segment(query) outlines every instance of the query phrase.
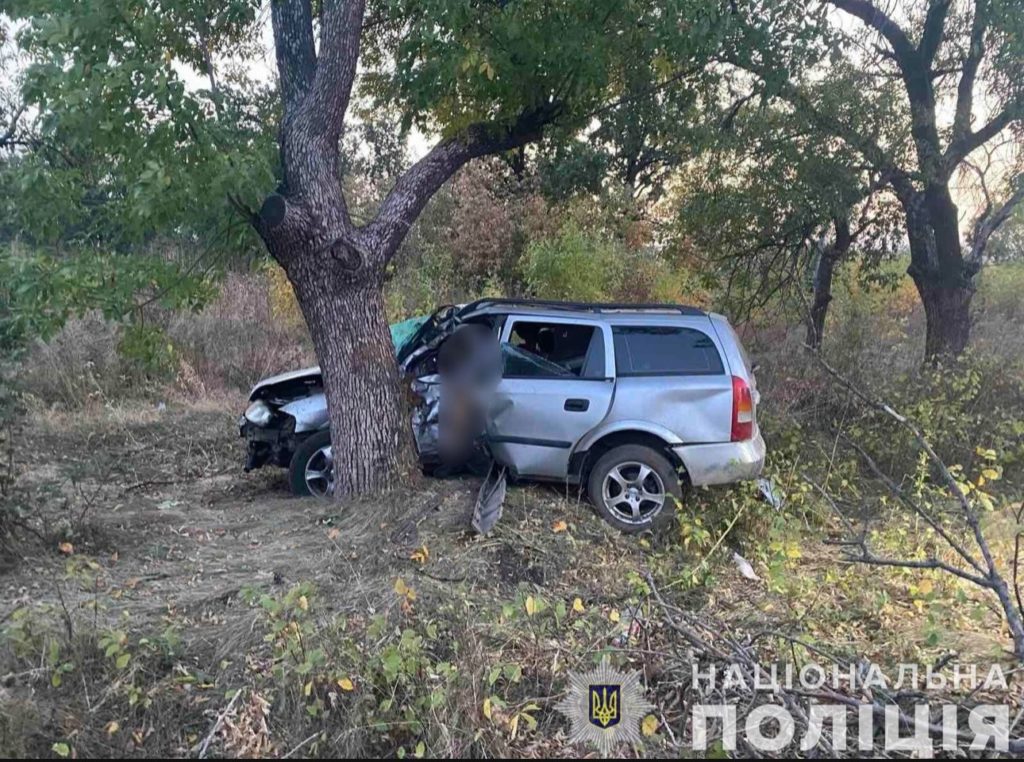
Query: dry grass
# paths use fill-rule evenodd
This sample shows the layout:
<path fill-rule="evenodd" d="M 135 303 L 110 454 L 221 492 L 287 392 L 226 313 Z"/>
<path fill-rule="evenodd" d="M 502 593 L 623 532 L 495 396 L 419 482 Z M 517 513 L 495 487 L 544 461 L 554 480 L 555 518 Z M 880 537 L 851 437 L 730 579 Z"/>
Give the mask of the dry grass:
<path fill-rule="evenodd" d="M 677 738 L 664 731 L 647 740 L 646 755 L 675 754 L 685 729 L 686 705 L 678 704 L 679 676 L 689 672 L 686 647 L 663 621 L 642 576 L 651 573 L 669 602 L 714 621 L 724 637 L 760 639 L 762 658 L 792 658 L 783 643 L 763 634 L 783 631 L 846 655 L 863 654 L 886 666 L 903 657 L 928 663 L 952 645 L 987 665 L 1004 640 L 991 610 L 972 624 L 966 607 L 939 646 L 927 645 L 932 622 L 956 597 L 953 587 L 919 603 L 907 575 L 837 566 L 819 517 L 795 509 L 782 515 L 751 499 L 748 487 L 693 494 L 676 531 L 660 538 L 628 538 L 609 529 L 586 505 L 546 487 L 513 487 L 496 533 L 483 539 L 467 531 L 476 481 L 415 479 L 386 496 L 330 504 L 288 497 L 280 472 L 241 475 L 230 410 L 208 405 L 156 407 L 134 403 L 75 414 L 40 410 L 27 420 L 18 462 L 20 492 L 35 502 L 37 536 L 25 535 L 3 577 L 5 637 L 0 647 L 0 752 L 45 755 L 59 742 L 81 756 L 196 756 L 207 737 L 209 755 L 390 755 L 422 749 L 434 756 L 574 756 L 580 752 L 566 742 L 564 721 L 554 710 L 570 669 L 585 667 L 604 655 L 644 672 L 650 695 Z M 764 581 L 745 581 L 729 561 L 728 545 L 708 554 L 724 520 L 702 546 L 681 542 L 695 517 L 733 516 L 746 503 L 744 551 Z M 105 652 L 111 633 L 123 633 L 124 667 Z M 639 610 L 640 632 L 620 642 L 632 606 Z M 50 683 L 57 666 L 74 663 L 58 687 Z M 696 586 L 688 575 L 703 561 L 709 574 Z M 317 651 L 325 656 L 306 672 L 302 655 Z M 60 653 L 53 663 L 47 654 L 55 642 Z M 76 523 L 84 500 L 93 505 Z"/>
<path fill-rule="evenodd" d="M 274 373 L 316 364 L 308 334 L 286 285 L 281 283 L 281 276 L 266 272 L 249 274 L 229 273 L 218 298 L 198 314 L 176 314 L 167 317 L 165 330 L 180 355 L 182 371 L 179 375 L 179 385 L 201 387 L 193 391 L 248 389 L 259 380 Z"/>
<path fill-rule="evenodd" d="M 252 273 L 228 273 L 219 297 L 198 313 L 162 311 L 154 307 L 148 308 L 145 328 L 157 342 L 155 348 L 139 357 L 125 352 L 122 344 L 129 325 L 106 320 L 97 311 L 69 321 L 50 340 L 34 342 L 19 371 L 20 387 L 40 405 L 72 411 L 113 404 L 126 399 L 218 399 L 250 388 L 256 381 L 275 373 L 316 364 L 308 334 L 290 290 L 279 271 L 269 270 Z"/>
<path fill-rule="evenodd" d="M 843 565 L 828 540 L 836 529 L 824 506 L 799 490 L 800 474 L 821 467 L 837 483 L 848 478 L 868 505 L 876 505 L 880 492 L 860 470 L 831 456 L 835 439 L 823 425 L 844 412 L 844 402 L 800 356 L 798 331 L 763 331 L 757 337 L 766 430 L 772 447 L 772 474 L 790 494 L 781 512 L 755 500 L 749 486 L 692 493 L 671 532 L 658 538 L 628 538 L 607 528 L 579 498 L 545 487 L 513 487 L 497 530 L 485 539 L 467 531 L 476 480 L 413 478 L 389 494 L 332 504 L 290 498 L 280 471 L 240 472 L 242 448 L 233 428 L 246 386 L 258 375 L 298 364 L 296 324 L 283 319 L 273 283 L 249 275 L 201 315 L 173 318 L 166 328 L 197 379 L 155 399 L 127 401 L 68 392 L 60 408 L 36 406 L 23 422 L 15 455 L 16 481 L 8 499 L 24 507 L 27 530 L 7 538 L 0 573 L 0 755 L 43 756 L 59 743 L 78 756 L 198 756 L 261 756 L 397 755 L 575 757 L 583 750 L 567 744 L 564 719 L 553 709 L 565 689 L 567 673 L 609 654 L 617 664 L 641 670 L 661 726 L 642 748 L 644 756 L 677 755 L 684 749 L 693 651 L 665 621 L 644 580 L 649 572 L 670 604 L 714 624 L 719 638 L 755 643 L 761 659 L 807 660 L 810 654 L 784 638 L 797 638 L 849 658 L 869 658 L 888 668 L 903 659 L 929 665 L 954 649 L 961 663 L 1007 663 L 1001 619 L 984 596 L 933 573 L 928 593 L 918 573 Z M 914 368 L 920 315 L 853 304 L 838 309 L 830 346 L 860 378 Z M 902 548 L 916 527 L 892 519 L 878 541 Z M 738 545 L 762 580 L 744 580 L 729 558 Z M 1013 410 L 1012 384 L 979 399 Z M 639 632 L 621 639 L 633 608 L 638 609 Z M 1000 537 L 1013 532 L 999 514 L 990 519 Z M 1008 501 L 1019 488 L 1007 467 Z M 68 359 L 68 374 L 88 360 Z"/>
<path fill-rule="evenodd" d="M 121 331 L 118 326 L 106 320 L 96 311 L 82 317 L 69 320 L 61 331 L 48 342 L 37 341 L 32 347 L 21 368 L 21 382 L 36 398 L 72 409 L 80 408 L 112 398 L 122 398 L 128 381 L 126 364 L 118 352 Z"/>

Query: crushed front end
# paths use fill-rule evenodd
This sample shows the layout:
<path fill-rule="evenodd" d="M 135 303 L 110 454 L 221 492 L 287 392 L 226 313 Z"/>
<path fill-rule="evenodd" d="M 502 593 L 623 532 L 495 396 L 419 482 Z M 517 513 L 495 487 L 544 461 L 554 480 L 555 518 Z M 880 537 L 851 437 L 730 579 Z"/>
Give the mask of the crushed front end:
<path fill-rule="evenodd" d="M 305 438 L 327 427 L 327 410 L 319 368 L 310 368 L 265 379 L 255 386 L 250 394 L 248 407 L 238 420 L 240 436 L 247 441 L 246 472 L 269 464 L 287 468 L 295 451 Z"/>

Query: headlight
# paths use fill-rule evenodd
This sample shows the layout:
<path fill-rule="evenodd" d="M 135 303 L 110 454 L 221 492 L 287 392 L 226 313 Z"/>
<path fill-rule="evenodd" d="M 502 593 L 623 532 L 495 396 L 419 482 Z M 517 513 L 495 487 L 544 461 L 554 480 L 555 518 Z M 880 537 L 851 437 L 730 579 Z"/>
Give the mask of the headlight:
<path fill-rule="evenodd" d="M 269 424 L 273 416 L 273 412 L 263 400 L 257 400 L 250 405 L 244 413 L 244 417 L 253 424 L 257 426 L 263 427 Z"/>

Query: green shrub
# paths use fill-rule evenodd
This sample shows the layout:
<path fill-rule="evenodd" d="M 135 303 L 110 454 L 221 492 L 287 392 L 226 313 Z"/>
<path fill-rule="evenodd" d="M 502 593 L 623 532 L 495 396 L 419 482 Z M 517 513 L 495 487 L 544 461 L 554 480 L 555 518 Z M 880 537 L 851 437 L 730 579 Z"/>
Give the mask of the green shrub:
<path fill-rule="evenodd" d="M 537 240 L 528 247 L 523 266 L 523 277 L 532 296 L 548 299 L 602 302 L 703 302 L 704 298 L 686 271 L 674 267 L 650 247 L 631 248 L 618 238 L 584 230 L 573 221 L 563 227 L 557 236 Z"/>

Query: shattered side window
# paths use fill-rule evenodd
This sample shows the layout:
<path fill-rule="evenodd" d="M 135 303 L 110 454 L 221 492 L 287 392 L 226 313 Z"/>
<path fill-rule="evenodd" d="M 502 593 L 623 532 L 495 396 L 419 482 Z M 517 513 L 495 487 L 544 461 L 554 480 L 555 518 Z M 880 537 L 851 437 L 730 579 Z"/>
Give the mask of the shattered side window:
<path fill-rule="evenodd" d="M 590 377 L 595 374 L 601 378 L 604 374 L 602 351 L 599 358 L 592 347 L 596 342 L 603 351 L 603 336 L 594 326 L 562 323 L 522 320 L 517 320 L 513 325 L 508 341 L 509 351 L 505 355 L 505 377 Z"/>
<path fill-rule="evenodd" d="M 508 377 L 574 377 L 572 372 L 554 363 L 509 344 L 502 344 L 501 348 L 503 359 L 503 376 Z"/>

